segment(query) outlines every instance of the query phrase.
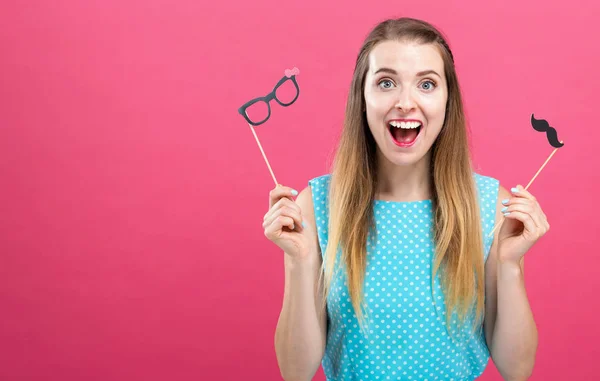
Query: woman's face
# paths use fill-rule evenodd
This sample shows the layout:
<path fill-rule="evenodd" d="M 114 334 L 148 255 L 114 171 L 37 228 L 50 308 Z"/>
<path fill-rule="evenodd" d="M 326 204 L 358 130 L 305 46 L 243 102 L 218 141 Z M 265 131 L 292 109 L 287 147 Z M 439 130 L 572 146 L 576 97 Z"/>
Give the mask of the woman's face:
<path fill-rule="evenodd" d="M 369 69 L 366 76 L 364 92 L 367 119 L 370 130 L 378 146 L 379 154 L 395 165 L 412 165 L 418 162 L 427 154 L 438 135 L 444 123 L 447 98 L 447 88 L 442 57 L 434 44 L 419 44 L 411 42 L 385 41 L 374 47 L 369 56 Z"/>

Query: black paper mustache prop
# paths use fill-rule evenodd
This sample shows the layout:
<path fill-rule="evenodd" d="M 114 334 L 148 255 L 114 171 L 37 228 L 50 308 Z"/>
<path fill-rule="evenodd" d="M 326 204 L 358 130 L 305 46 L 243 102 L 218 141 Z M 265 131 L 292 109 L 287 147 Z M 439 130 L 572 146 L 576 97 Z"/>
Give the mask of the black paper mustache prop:
<path fill-rule="evenodd" d="M 553 147 L 558 148 L 562 147 L 564 144 L 558 140 L 557 133 L 555 129 L 549 125 L 547 121 L 543 119 L 536 119 L 532 113 L 531 118 L 531 124 L 534 129 L 539 132 L 546 132 L 547 138 L 549 142 Z"/>
<path fill-rule="evenodd" d="M 546 165 L 559 148 L 564 146 L 564 141 L 558 141 L 556 129 L 552 128 L 546 120 L 542 119 L 535 119 L 533 113 L 531 116 L 531 124 L 534 129 L 539 132 L 546 132 L 547 139 L 550 144 L 555 148 L 524 189 L 527 190 L 531 185 L 535 179 Z M 490 233 L 488 237 L 491 237 L 498 228 L 502 224 L 502 220 L 495 225 L 493 230 Z"/>

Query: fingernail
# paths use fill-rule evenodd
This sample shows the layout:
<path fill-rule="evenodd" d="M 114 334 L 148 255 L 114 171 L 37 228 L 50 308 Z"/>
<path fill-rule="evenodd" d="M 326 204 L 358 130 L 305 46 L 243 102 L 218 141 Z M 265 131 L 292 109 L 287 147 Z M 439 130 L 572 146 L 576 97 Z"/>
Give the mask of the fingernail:
<path fill-rule="evenodd" d="M 516 193 L 520 192 L 519 191 L 517 187 L 513 187 L 511 190 L 511 192 Z"/>
<path fill-rule="evenodd" d="M 304 221 L 302 221 L 302 224 L 301 224 L 304 229 L 306 226 Z"/>
<path fill-rule="evenodd" d="M 504 205 L 508 204 L 509 200 L 510 199 L 505 199 L 501 201 L 503 205 L 504 203 Z"/>
<path fill-rule="evenodd" d="M 507 211 L 508 209 L 508 207 L 504 207 L 501 211 L 503 213 Z"/>
<path fill-rule="evenodd" d="M 510 215 L 510 212 L 506 212 L 505 214 L 504 212 L 504 216 L 506 216 Z"/>
<path fill-rule="evenodd" d="M 291 192 L 293 196 L 297 196 L 298 195 L 298 191 L 297 191 L 293 189 L 292 188 Z"/>

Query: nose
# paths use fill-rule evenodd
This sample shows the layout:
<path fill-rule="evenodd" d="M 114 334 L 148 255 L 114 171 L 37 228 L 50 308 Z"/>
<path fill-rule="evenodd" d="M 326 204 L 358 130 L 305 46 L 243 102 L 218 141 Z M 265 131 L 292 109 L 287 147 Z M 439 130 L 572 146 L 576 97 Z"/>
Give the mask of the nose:
<path fill-rule="evenodd" d="M 399 90 L 398 98 L 396 102 L 395 107 L 401 110 L 402 112 L 407 113 L 411 111 L 411 110 L 415 108 L 415 103 L 412 95 L 410 89 L 406 89 L 408 90 Z"/>

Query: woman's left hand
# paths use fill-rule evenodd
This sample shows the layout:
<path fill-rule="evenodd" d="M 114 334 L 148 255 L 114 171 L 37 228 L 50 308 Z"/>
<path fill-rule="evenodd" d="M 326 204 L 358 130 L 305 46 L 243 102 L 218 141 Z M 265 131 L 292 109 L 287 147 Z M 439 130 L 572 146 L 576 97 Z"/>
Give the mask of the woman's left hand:
<path fill-rule="evenodd" d="M 548 231 L 550 227 L 545 214 L 534 196 L 520 185 L 515 188 L 511 189 L 512 196 L 507 203 L 503 203 L 504 207 L 503 211 L 505 218 L 499 233 L 498 240 L 498 252 L 499 260 L 503 262 L 508 261 L 518 263 L 524 255 L 535 243 L 540 238 Z"/>

